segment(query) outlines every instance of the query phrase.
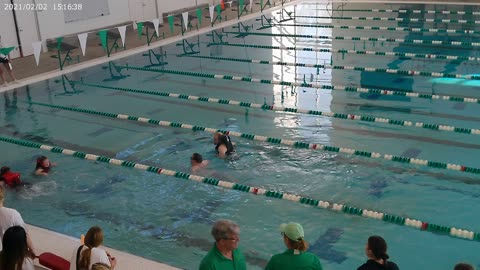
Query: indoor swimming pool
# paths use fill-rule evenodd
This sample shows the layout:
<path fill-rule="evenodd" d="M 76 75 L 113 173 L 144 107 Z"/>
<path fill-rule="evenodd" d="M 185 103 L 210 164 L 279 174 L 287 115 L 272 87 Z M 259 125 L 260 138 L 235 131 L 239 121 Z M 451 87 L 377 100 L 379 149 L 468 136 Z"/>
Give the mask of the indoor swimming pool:
<path fill-rule="evenodd" d="M 358 3 L 325 5 L 306 1 L 212 32 L 135 55 L 0 94 L 0 137 L 18 139 L 190 174 L 190 156 L 197 151 L 210 161 L 209 167 L 199 175 L 224 181 L 354 207 L 480 233 L 480 216 L 476 206 L 480 201 L 480 123 L 479 108 L 480 70 L 480 10 L 479 6 Z M 227 218 L 236 221 L 241 228 L 240 247 L 247 259 L 248 269 L 263 269 L 271 256 L 285 249 L 278 230 L 279 223 L 300 222 L 305 229 L 306 239 L 326 270 L 355 269 L 365 261 L 364 248 L 368 236 L 378 234 L 388 241 L 390 258 L 402 269 L 450 269 L 459 261 L 468 261 L 480 267 L 477 251 L 480 235 L 476 234 L 471 241 L 439 231 L 433 232 L 338 211 L 240 191 L 98 161 L 87 160 L 1 141 L 1 159 L 33 185 L 30 189 L 7 194 L 7 206 L 16 208 L 28 223 L 77 237 L 97 223 L 105 230 L 105 245 L 143 257 L 164 262 L 183 269 L 195 269 L 213 244 L 209 229 L 216 219 Z M 207 129 L 230 131 L 237 148 L 237 158 L 228 162 L 215 157 L 212 135 Z M 33 176 L 35 158 L 45 154 L 58 165 L 48 177 Z M 282 144 L 275 139 L 316 144 L 317 149 Z M 137 117 L 185 124 L 160 127 L 156 121 L 133 121 Z M 351 155 L 330 147 L 346 148 L 380 155 Z M 409 158 L 410 162 L 399 162 L 387 155 Z M 111 117 L 101 113 L 120 114 L 133 117 Z M 431 161 L 424 164 L 413 164 L 412 159 Z M 252 140 L 252 136 L 266 136 L 265 140 Z M 445 164 L 459 164 L 461 170 Z"/>

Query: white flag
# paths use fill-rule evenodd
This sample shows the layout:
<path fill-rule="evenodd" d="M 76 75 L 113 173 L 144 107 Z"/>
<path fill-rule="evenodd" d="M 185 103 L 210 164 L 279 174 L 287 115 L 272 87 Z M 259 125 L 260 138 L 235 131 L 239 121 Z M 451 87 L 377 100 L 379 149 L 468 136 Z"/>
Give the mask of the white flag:
<path fill-rule="evenodd" d="M 83 55 L 84 57 L 86 53 L 86 46 L 88 33 L 81 33 L 83 34 L 79 34 L 78 37 L 80 44 Z"/>
<path fill-rule="evenodd" d="M 188 20 L 189 16 L 188 12 L 185 12 L 182 14 L 185 27 L 185 30 L 188 30 Z"/>
<path fill-rule="evenodd" d="M 137 23 L 135 20 L 133 23 L 133 29 L 136 30 L 137 30 L 138 26 L 137 27 Z"/>
<path fill-rule="evenodd" d="M 118 27 L 118 30 L 121 37 L 122 43 L 122 47 L 125 47 L 125 38 L 126 28 L 127 26 L 126 25 Z M 135 26 L 135 23 L 134 24 Z"/>
<path fill-rule="evenodd" d="M 34 52 L 34 54 L 37 66 L 39 65 L 40 55 L 42 46 L 42 42 L 40 41 L 36 42 L 33 42 L 32 45 Z"/>
<path fill-rule="evenodd" d="M 159 37 L 158 26 L 159 28 L 160 21 L 157 17 L 156 19 L 153 19 L 152 22 L 154 26 L 156 33 L 157 37 Z"/>
<path fill-rule="evenodd" d="M 209 11 L 212 24 L 214 20 L 214 15 L 215 7 L 216 6 L 212 5 L 210 6 L 209 7 Z"/>
<path fill-rule="evenodd" d="M 253 0 L 250 0 L 250 11 L 252 11 L 253 5 Z"/>

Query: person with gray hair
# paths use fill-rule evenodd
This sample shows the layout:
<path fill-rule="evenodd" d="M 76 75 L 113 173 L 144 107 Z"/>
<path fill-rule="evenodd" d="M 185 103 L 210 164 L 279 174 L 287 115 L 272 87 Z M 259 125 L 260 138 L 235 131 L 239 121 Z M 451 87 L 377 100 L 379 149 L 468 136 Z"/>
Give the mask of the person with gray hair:
<path fill-rule="evenodd" d="M 211 233 L 215 241 L 213 247 L 200 263 L 199 270 L 246 270 L 246 262 L 244 256 L 238 248 L 238 244 L 240 239 L 239 236 L 240 231 L 239 226 L 230 220 L 223 219 L 215 222 L 212 228 Z"/>
<path fill-rule="evenodd" d="M 6 230 L 14 226 L 19 226 L 24 228 L 27 233 L 26 237 L 28 250 L 33 255 L 31 256 L 35 257 L 35 253 L 34 251 L 32 242 L 30 238 L 24 222 L 20 214 L 16 210 L 9 208 L 3 206 L 6 191 L 4 187 L 0 184 L 0 250 L 2 250 L 2 245 L 1 241 Z"/>

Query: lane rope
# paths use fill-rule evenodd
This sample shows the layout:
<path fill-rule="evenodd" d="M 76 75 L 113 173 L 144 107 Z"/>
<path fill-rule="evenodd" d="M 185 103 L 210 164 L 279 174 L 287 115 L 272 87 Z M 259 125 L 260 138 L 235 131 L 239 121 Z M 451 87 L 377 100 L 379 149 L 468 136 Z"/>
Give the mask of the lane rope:
<path fill-rule="evenodd" d="M 295 18 L 306 18 L 321 19 L 344 20 L 370 21 L 384 21 L 407 22 L 416 22 L 439 23 L 447 23 L 470 24 L 479 24 L 480 20 L 476 20 L 454 19 L 447 19 L 425 18 L 409 18 L 387 17 L 357 17 L 359 16 L 351 17 L 329 16 L 295 16 Z"/>
<path fill-rule="evenodd" d="M 228 75 L 209 74 L 205 73 L 192 72 L 161 69 L 146 68 L 129 66 L 116 66 L 119 68 L 123 68 L 135 70 L 179 75 L 205 78 L 221 80 L 228 80 L 249 82 L 274 85 L 278 85 L 294 87 L 301 87 L 318 89 L 335 91 L 339 91 L 385 95 L 409 97 L 415 98 L 438 99 L 450 100 L 451 101 L 464 100 L 465 102 L 478 103 L 478 99 L 469 97 L 456 97 L 427 94 L 423 94 L 418 92 L 396 91 L 380 89 L 355 87 L 332 85 L 325 85 L 302 82 L 302 83 L 265 79 L 261 79 L 248 77 L 243 77 Z"/>
<path fill-rule="evenodd" d="M 262 33 L 256 32 L 233 32 L 227 31 L 223 33 L 232 34 L 236 34 L 242 36 L 242 37 L 251 35 L 258 36 L 281 37 L 301 38 L 314 39 L 330 40 L 357 41 L 381 42 L 394 43 L 421 44 L 436 45 L 446 45 L 459 46 L 476 47 L 480 47 L 480 42 L 456 41 L 429 40 L 416 39 L 390 38 L 359 37 L 328 36 L 316 35 L 287 34 Z"/>
<path fill-rule="evenodd" d="M 316 9 L 314 10 L 322 11 L 326 11 L 347 12 L 369 12 L 390 13 L 398 13 L 419 14 L 440 14 L 461 15 L 480 15 L 480 12 L 461 11 L 439 10 L 410 10 L 402 9 L 398 10 L 388 9 L 334 9 L 336 10 L 328 9 Z"/>
<path fill-rule="evenodd" d="M 329 112 L 325 112 L 314 110 L 301 109 L 290 107 L 285 107 L 276 105 L 272 105 L 253 103 L 242 101 L 223 99 L 208 97 L 201 97 L 190 95 L 173 93 L 152 91 L 150 90 L 126 88 L 86 83 L 77 83 L 79 84 L 92 87 L 108 89 L 135 93 L 152 95 L 164 97 L 176 98 L 184 100 L 190 100 L 211 103 L 236 106 L 281 112 L 285 112 L 297 114 L 304 114 L 329 117 L 347 120 L 354 120 L 359 121 L 380 123 L 393 125 L 428 129 L 430 130 L 434 130 L 454 132 L 464 134 L 480 135 L 480 129 L 461 128 L 452 126 L 433 124 L 403 120 L 397 120 L 370 116 Z"/>
<path fill-rule="evenodd" d="M 469 173 L 476 174 L 480 174 L 480 168 L 470 167 L 454 164 L 425 160 L 387 154 L 383 154 L 375 152 L 362 151 L 349 148 L 337 147 L 313 143 L 302 142 L 259 135 L 243 133 L 233 131 L 204 127 L 188 124 L 152 119 L 142 117 L 98 111 L 87 109 L 69 107 L 58 105 L 54 105 L 36 102 L 30 102 L 30 104 L 59 109 L 76 112 L 102 116 L 124 120 L 146 123 L 166 127 L 170 127 L 186 129 L 194 131 L 200 131 L 212 133 L 220 132 L 233 137 L 237 137 L 249 140 L 269 143 L 274 144 L 280 144 L 295 148 L 318 150 L 337 153 L 343 153 L 349 155 L 358 156 L 376 159 L 382 159 L 407 164 L 412 164 L 439 169 L 443 169 Z"/>
<path fill-rule="evenodd" d="M 219 60 L 228 61 L 249 63 L 256 64 L 274 65 L 287 66 L 293 66 L 315 68 L 341 70 L 350 70 L 366 72 L 388 73 L 409 76 L 439 77 L 442 78 L 453 78 L 471 80 L 480 80 L 480 75 L 471 75 L 457 74 L 437 72 L 431 72 L 412 70 L 407 70 L 366 67 L 350 66 L 330 65 L 316 64 L 298 63 L 278 62 L 253 59 L 255 60 L 234 58 L 220 57 L 207 56 L 193 55 L 184 55 L 189 57 L 196 58 Z"/>
<path fill-rule="evenodd" d="M 304 197 L 290 193 L 286 193 L 268 190 L 261 187 L 255 187 L 242 184 L 225 181 L 213 178 L 209 178 L 178 171 L 161 168 L 123 160 L 92 154 L 85 153 L 56 146 L 51 146 L 30 141 L 11 138 L 0 136 L 0 141 L 25 147 L 40 149 L 54 153 L 66 155 L 86 160 L 101 162 L 163 175 L 205 184 L 257 195 L 263 195 L 270 199 L 271 198 L 280 199 L 328 210 L 339 213 L 356 216 L 360 216 L 388 223 L 407 226 L 427 232 L 444 235 L 467 240 L 480 241 L 480 233 L 448 226 L 440 225 L 418 220 L 413 218 L 388 214 L 378 211 L 364 209 L 340 203 L 336 203 Z"/>
<path fill-rule="evenodd" d="M 405 57 L 412 58 L 433 59 L 444 60 L 467 61 L 480 61 L 480 57 L 466 56 L 443 55 L 433 54 L 408 53 L 394 52 L 367 51 L 355 50 L 347 50 L 345 49 L 333 50 L 326 48 L 317 48 L 298 46 L 293 47 L 283 46 L 273 46 L 263 45 L 249 44 L 227 43 L 209 43 L 208 46 L 226 46 L 239 47 L 252 48 L 265 49 L 288 50 L 304 51 L 317 52 L 334 53 L 349 54 L 366 55 L 387 56 Z"/>
<path fill-rule="evenodd" d="M 468 34 L 480 34 L 480 31 L 470 30 L 443 29 L 429 28 L 420 28 L 402 27 L 366 26 L 340 26 L 334 25 L 302 24 L 283 24 L 273 24 L 262 27 L 260 29 L 270 28 L 272 26 L 282 26 L 280 27 L 288 26 L 293 27 L 314 28 L 337 29 L 358 30 L 362 30 L 385 31 L 397 31 L 416 32 L 423 33 L 427 32 L 432 33 L 445 33 Z"/>

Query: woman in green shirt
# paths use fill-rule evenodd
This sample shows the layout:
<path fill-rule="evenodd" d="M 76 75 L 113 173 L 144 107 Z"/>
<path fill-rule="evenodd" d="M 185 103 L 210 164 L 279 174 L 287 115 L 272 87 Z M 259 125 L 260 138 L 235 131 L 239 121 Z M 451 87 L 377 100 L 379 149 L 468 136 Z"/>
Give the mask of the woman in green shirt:
<path fill-rule="evenodd" d="M 273 256 L 268 263 L 265 270 L 322 270 L 322 267 L 317 256 L 311 253 L 307 252 L 308 244 L 304 239 L 304 234 L 303 227 L 297 223 L 289 223 L 280 225 L 280 231 L 283 237 L 283 241 L 287 248 L 288 249 L 284 252 Z"/>

